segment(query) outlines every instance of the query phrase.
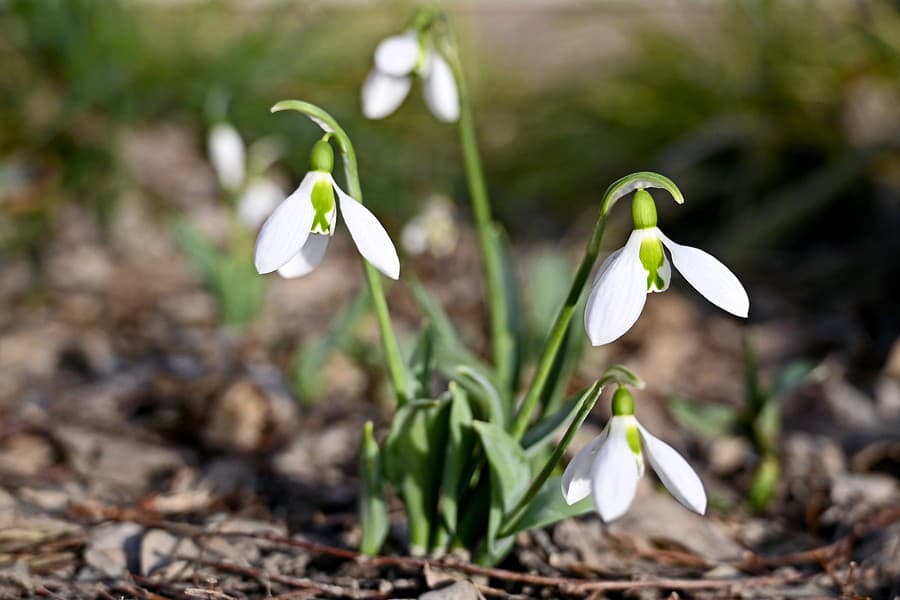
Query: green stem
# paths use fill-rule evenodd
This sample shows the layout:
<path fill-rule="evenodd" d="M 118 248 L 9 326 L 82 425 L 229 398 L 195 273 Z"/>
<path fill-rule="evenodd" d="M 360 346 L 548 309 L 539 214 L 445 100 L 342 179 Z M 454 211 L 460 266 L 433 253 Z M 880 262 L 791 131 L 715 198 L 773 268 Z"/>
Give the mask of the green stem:
<path fill-rule="evenodd" d="M 378 271 L 368 261 L 363 260 L 367 280 L 372 297 L 376 316 L 380 329 L 386 364 L 395 390 L 399 406 L 405 404 L 408 392 L 404 367 L 398 345 L 393 330 L 386 300 Z M 278 103 L 270 109 L 274 112 L 285 110 L 295 110 L 306 115 L 329 134 L 333 135 L 341 152 L 348 192 L 353 198 L 362 203 L 363 200 L 355 152 L 349 137 L 332 116 L 317 106 L 303 101 L 287 100 Z"/>
<path fill-rule="evenodd" d="M 590 240 L 563 305 L 558 312 L 541 354 L 534 376 L 512 427 L 511 434 L 517 440 L 521 438 L 539 401 L 544 395 L 546 386 L 554 363 L 564 341 L 566 332 L 588 277 L 596 261 L 609 214 L 616 202 L 622 197 L 637 189 L 656 187 L 666 189 L 679 204 L 683 202 L 682 194 L 671 180 L 661 175 L 650 172 L 637 172 L 621 178 L 608 187 L 602 199 L 600 213 Z"/>
<path fill-rule="evenodd" d="M 494 362 L 499 381 L 507 388 L 511 386 L 514 367 L 514 342 L 509 326 L 508 308 L 504 298 L 503 267 L 495 234 L 488 193 L 478 146 L 471 98 L 468 92 L 462 66 L 454 36 L 445 16 L 440 14 L 437 21 L 441 26 L 444 54 L 453 73 L 457 86 L 460 107 L 459 130 L 462 152 L 472 207 L 484 261 Z"/>
<path fill-rule="evenodd" d="M 540 472 L 533 481 L 526 493 L 506 519 L 498 534 L 498 538 L 505 537 L 507 529 L 516 523 L 522 516 L 529 504 L 541 489 L 546 481 L 551 475 L 581 426 L 595 405 L 603 390 L 606 378 L 598 381 L 583 394 L 581 407 L 559 443 Z"/>

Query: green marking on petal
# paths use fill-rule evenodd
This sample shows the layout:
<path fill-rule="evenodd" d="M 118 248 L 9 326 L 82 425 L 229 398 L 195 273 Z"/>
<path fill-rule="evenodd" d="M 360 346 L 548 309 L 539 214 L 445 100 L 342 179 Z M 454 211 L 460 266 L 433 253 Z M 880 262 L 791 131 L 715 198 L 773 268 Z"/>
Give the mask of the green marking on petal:
<path fill-rule="evenodd" d="M 321 179 L 314 184 L 311 196 L 311 201 L 315 211 L 314 220 L 310 231 L 314 233 L 331 234 L 331 225 L 329 217 L 335 208 L 334 191 L 330 181 Z"/>
<path fill-rule="evenodd" d="M 648 273 L 647 284 L 648 290 L 655 289 L 664 289 L 664 282 L 658 271 L 662 267 L 665 258 L 662 244 L 656 237 L 649 237 L 642 240 L 639 252 L 639 256 L 642 264 Z"/>
<path fill-rule="evenodd" d="M 630 448 L 635 455 L 641 456 L 641 447 L 639 431 L 635 425 L 630 425 L 626 430 L 626 440 Z"/>

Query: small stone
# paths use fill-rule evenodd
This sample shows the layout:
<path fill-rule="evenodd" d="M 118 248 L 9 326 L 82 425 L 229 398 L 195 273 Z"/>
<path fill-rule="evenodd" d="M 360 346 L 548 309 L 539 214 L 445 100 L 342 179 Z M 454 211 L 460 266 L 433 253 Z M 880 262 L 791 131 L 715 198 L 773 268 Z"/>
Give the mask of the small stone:
<path fill-rule="evenodd" d="M 831 499 L 836 504 L 849 504 L 857 502 L 864 502 L 871 505 L 886 504 L 897 499 L 898 485 L 895 479 L 887 475 L 876 474 L 845 473 L 833 476 L 831 484 Z"/>
<path fill-rule="evenodd" d="M 140 544 L 140 535 L 143 529 L 139 524 L 127 523 L 109 523 L 98 526 L 91 532 L 84 555 L 85 562 L 103 577 L 110 578 L 119 577 L 130 571 L 135 573 L 138 568 L 138 555 Z"/>
<path fill-rule="evenodd" d="M 741 468 L 752 454 L 752 450 L 746 438 L 734 436 L 726 436 L 714 440 L 708 452 L 709 460 L 709 470 L 718 475 L 723 475 L 735 472 Z"/>
<path fill-rule="evenodd" d="M 157 575 L 165 578 L 168 573 L 180 572 L 184 576 L 193 572 L 193 568 L 184 560 L 178 557 L 193 558 L 199 556 L 199 550 L 192 540 L 185 538 L 179 538 L 164 530 L 158 529 L 153 529 L 146 532 L 141 540 L 140 555 L 140 571 L 144 576 Z"/>
<path fill-rule="evenodd" d="M 419 596 L 419 600 L 484 600 L 484 596 L 480 592 L 475 585 L 468 581 L 464 580 L 460 580 L 453 584 L 443 588 L 427 592 Z"/>

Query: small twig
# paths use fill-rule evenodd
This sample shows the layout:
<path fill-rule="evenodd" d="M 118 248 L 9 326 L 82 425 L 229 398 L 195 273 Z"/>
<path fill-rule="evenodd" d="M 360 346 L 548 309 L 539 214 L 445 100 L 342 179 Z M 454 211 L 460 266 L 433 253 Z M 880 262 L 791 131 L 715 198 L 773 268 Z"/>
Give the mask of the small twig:
<path fill-rule="evenodd" d="M 596 591 L 617 591 L 648 588 L 694 590 L 792 583 L 804 579 L 803 575 L 753 577 L 726 579 L 665 579 L 587 581 L 579 579 L 538 575 L 482 566 L 450 559 L 430 559 L 402 556 L 364 556 L 352 550 L 269 533 L 209 531 L 197 526 L 149 517 L 139 510 L 93 505 L 82 505 L 74 508 L 76 512 L 105 520 L 136 522 L 146 527 L 163 529 L 178 535 L 196 538 L 200 537 L 247 538 L 300 549 L 366 565 L 414 570 L 430 566 L 445 570 L 494 578 L 498 580 L 557 589 L 569 593 L 583 594 Z M 900 508 L 892 508 L 884 511 L 874 518 L 857 525 L 850 534 L 833 543 L 806 551 L 774 557 L 754 556 L 734 566 L 746 570 L 820 562 L 823 558 L 830 559 L 840 553 L 849 551 L 856 540 L 872 530 L 881 528 L 900 519 Z M 347 589 L 337 586 L 321 587 L 329 585 L 310 580 L 268 573 L 262 570 L 225 563 L 199 561 L 203 564 L 246 576 L 303 588 L 319 588 L 324 592 L 347 597 L 383 597 L 379 592 Z"/>
<path fill-rule="evenodd" d="M 180 560 L 193 560 L 195 563 L 215 569 L 255 579 L 266 585 L 269 581 L 304 589 L 310 589 L 329 594 L 333 596 L 348 598 L 375 599 L 385 598 L 383 593 L 373 590 L 354 590 L 335 585 L 319 582 L 306 578 L 301 578 L 273 573 L 258 568 L 242 566 L 230 563 L 187 557 L 175 557 Z"/>

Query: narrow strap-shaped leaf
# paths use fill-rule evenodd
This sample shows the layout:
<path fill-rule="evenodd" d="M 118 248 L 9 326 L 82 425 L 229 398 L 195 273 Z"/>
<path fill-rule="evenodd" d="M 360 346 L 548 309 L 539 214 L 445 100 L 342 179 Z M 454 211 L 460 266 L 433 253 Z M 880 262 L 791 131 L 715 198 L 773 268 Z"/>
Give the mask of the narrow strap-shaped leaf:
<path fill-rule="evenodd" d="M 426 322 L 420 332 L 409 362 L 410 376 L 408 380 L 411 386 L 410 397 L 428 397 L 431 393 L 431 381 L 435 360 L 435 346 L 433 329 L 429 322 Z"/>
<path fill-rule="evenodd" d="M 468 393 L 471 398 L 479 405 L 483 419 L 504 427 L 508 421 L 507 405 L 503 400 L 501 394 L 490 380 L 482 373 L 473 368 L 466 366 L 458 366 L 453 375 L 455 381 L 459 383 Z"/>
<path fill-rule="evenodd" d="M 382 478 L 382 468 L 380 451 L 374 437 L 372 422 L 368 422 L 364 425 L 360 449 L 359 468 L 361 479 L 361 487 L 359 499 L 359 509 L 361 532 L 360 550 L 363 554 L 374 555 L 378 554 L 389 530 L 389 520 L 385 502 Z"/>
<path fill-rule="evenodd" d="M 451 396 L 449 410 L 448 431 L 446 457 L 444 465 L 440 504 L 445 524 L 450 533 L 455 533 L 457 528 L 460 496 L 465 492 L 463 479 L 471 462 L 475 440 L 475 435 L 472 429 L 472 414 L 465 391 L 452 381 L 449 388 Z"/>
<path fill-rule="evenodd" d="M 512 402 L 518 386 L 519 374 L 523 358 L 523 350 L 525 334 L 525 323 L 521 296 L 516 278 L 516 270 L 513 261 L 507 236 L 495 222 L 490 229 L 489 243 L 495 247 L 494 251 L 501 263 L 501 285 L 499 291 L 502 296 L 500 300 L 504 309 L 503 315 L 505 327 L 499 339 L 492 340 L 496 347 L 495 352 L 498 362 L 495 366 L 496 378 L 505 398 Z M 510 406 L 507 412 L 511 413 L 514 407 Z"/>
<path fill-rule="evenodd" d="M 349 345 L 358 324 L 371 308 L 371 304 L 369 291 L 363 287 L 356 295 L 351 302 L 340 309 L 323 334 L 305 342 L 296 353 L 293 365 L 293 385 L 302 401 L 308 401 L 318 398 L 322 389 L 322 369 L 325 362 L 332 353 Z"/>
<path fill-rule="evenodd" d="M 504 548 L 508 550 L 508 546 L 498 544 L 496 537 L 503 520 L 508 512 L 514 508 L 527 489 L 530 477 L 528 462 L 520 446 L 509 434 L 496 424 L 479 421 L 474 421 L 473 426 L 478 435 L 488 461 L 490 476 L 491 502 L 488 523 L 488 530 L 485 537 L 486 560 L 494 561 Z"/>
<path fill-rule="evenodd" d="M 439 400 L 413 400 L 397 410 L 389 435 L 384 445 L 384 472 L 389 481 L 397 488 L 405 504 L 410 527 L 410 552 L 419 555 L 426 553 L 432 544 L 433 524 L 437 523 L 438 492 L 441 484 L 447 439 L 448 409 L 449 399 L 443 398 Z"/>
<path fill-rule="evenodd" d="M 569 517 L 577 516 L 591 512 L 594 508 L 592 500 L 590 496 L 572 505 L 567 504 L 561 490 L 561 477 L 551 477 L 545 481 L 539 492 L 531 501 L 522 516 L 503 530 L 510 535 L 530 529 L 550 525 Z"/>
<path fill-rule="evenodd" d="M 436 349 L 438 356 L 438 363 L 456 365 L 461 364 L 470 366 L 486 373 L 490 372 L 490 368 L 465 346 L 454 325 L 437 300 L 418 282 L 413 281 L 410 286 L 413 296 L 422 311 L 434 329 Z"/>

